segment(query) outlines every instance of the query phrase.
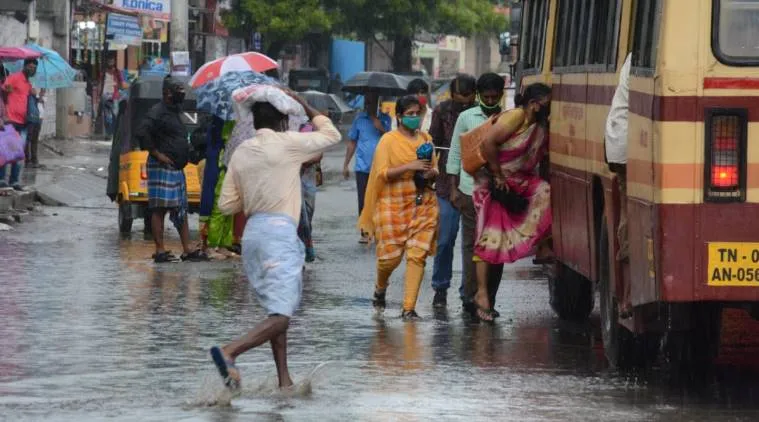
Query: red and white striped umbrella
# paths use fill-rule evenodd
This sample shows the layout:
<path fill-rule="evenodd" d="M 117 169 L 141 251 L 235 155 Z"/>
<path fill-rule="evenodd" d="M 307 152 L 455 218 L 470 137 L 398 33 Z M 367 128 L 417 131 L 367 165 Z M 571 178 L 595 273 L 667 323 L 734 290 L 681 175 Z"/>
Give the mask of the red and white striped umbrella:
<path fill-rule="evenodd" d="M 255 52 L 247 52 L 228 56 L 207 63 L 200 67 L 192 77 L 190 81 L 190 87 L 196 88 L 209 82 L 228 72 L 235 71 L 253 71 L 262 73 L 279 67 L 278 63 L 269 57 L 263 54 Z"/>

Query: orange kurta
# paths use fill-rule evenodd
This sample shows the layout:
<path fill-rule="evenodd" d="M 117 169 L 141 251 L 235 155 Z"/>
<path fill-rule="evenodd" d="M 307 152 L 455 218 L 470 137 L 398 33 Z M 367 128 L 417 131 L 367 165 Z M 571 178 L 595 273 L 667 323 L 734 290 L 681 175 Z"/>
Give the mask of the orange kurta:
<path fill-rule="evenodd" d="M 406 164 L 417 159 L 416 152 L 419 146 L 431 140 L 428 134 L 420 133 L 415 140 L 409 139 L 396 130 L 385 134 L 381 139 L 375 152 L 366 193 L 365 206 L 359 220 L 359 228 L 377 240 L 377 259 L 384 260 L 397 258 L 408 248 L 415 247 L 434 255 L 439 212 L 435 192 L 429 189 L 425 190 L 421 205 L 416 204 L 417 191 L 413 179 L 413 172 L 409 171 L 399 179 L 391 181 L 387 180 L 387 170 Z M 433 157 L 433 169 L 437 164 L 437 159 Z"/>

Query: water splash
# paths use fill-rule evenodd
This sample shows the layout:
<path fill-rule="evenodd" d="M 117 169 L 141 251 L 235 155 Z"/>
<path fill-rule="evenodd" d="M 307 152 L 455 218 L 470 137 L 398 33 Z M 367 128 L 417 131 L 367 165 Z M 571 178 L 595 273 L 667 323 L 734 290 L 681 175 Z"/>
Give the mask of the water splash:
<path fill-rule="evenodd" d="M 268 377 L 259 382 L 254 382 L 250 376 L 246 379 L 243 373 L 242 386 L 240 390 L 230 390 L 223 385 L 218 373 L 209 371 L 204 374 L 198 389 L 192 398 L 186 402 L 186 407 L 192 408 L 201 407 L 231 407 L 233 399 L 240 397 L 249 398 L 303 398 L 311 396 L 313 392 L 313 383 L 319 373 L 329 362 L 324 362 L 319 364 L 304 377 L 295 377 L 296 382 L 293 386 L 282 389 L 278 387 L 278 380 L 276 376 Z"/>
<path fill-rule="evenodd" d="M 197 391 L 192 399 L 188 400 L 185 405 L 190 408 L 199 407 L 230 407 L 232 399 L 241 396 L 241 390 L 235 391 L 225 387 L 219 375 L 216 371 L 207 371 L 204 375 Z"/>

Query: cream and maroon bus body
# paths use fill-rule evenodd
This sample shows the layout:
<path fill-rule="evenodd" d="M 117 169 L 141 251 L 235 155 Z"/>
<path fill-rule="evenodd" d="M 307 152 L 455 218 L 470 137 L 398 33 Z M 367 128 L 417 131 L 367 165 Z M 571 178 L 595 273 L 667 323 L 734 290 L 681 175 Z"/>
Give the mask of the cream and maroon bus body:
<path fill-rule="evenodd" d="M 621 344 L 632 333 L 664 333 L 689 347 L 712 350 L 718 340 L 721 309 L 726 306 L 743 307 L 755 312 L 759 299 L 759 225 L 753 221 L 759 214 L 759 2 L 740 0 L 524 0 L 520 48 L 520 87 L 542 81 L 554 87 L 550 128 L 550 176 L 553 206 L 553 245 L 559 262 L 551 279 L 551 303 L 562 318 L 586 318 L 593 306 L 593 285 L 597 282 L 601 295 L 601 319 L 607 355 L 614 364 L 626 359 Z M 628 265 L 615 260 L 618 245 L 615 229 L 619 220 L 619 191 L 605 160 L 604 136 L 606 120 L 619 77 L 618 72 L 629 51 L 633 54 L 629 90 L 627 186 L 630 253 Z M 626 286 L 634 309 L 632 318 L 619 319 L 617 307 Z"/>

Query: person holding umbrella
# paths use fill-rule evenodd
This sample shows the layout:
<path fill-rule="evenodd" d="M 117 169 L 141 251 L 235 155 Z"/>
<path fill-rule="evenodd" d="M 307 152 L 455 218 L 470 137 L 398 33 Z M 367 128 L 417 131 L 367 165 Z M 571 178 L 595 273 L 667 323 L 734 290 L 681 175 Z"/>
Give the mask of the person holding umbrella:
<path fill-rule="evenodd" d="M 29 97 L 36 94 L 36 90 L 33 89 L 30 80 L 36 73 L 38 64 L 37 59 L 29 58 L 24 61 L 22 71 L 13 74 L 7 77 L 3 85 L 3 90 L 6 100 L 6 109 L 7 121 L 12 124 L 26 143 L 27 135 L 27 120 L 29 109 Z M 12 186 L 15 190 L 22 190 L 20 182 L 22 163 L 18 162 L 6 166 L 0 167 L 0 187 Z M 7 168 L 10 168 L 10 175 L 8 183 L 5 182 Z"/>
<path fill-rule="evenodd" d="M 375 91 L 367 91 L 364 95 L 365 110 L 355 117 L 348 135 L 348 142 L 343 169 L 343 175 L 346 180 L 350 177 L 349 163 L 355 154 L 356 159 L 354 168 L 356 181 L 358 202 L 358 212 L 360 216 L 364 208 L 366 190 L 375 151 L 381 137 L 391 129 L 391 117 L 379 111 L 379 94 Z M 368 243 L 369 239 L 366 233 L 362 232 L 359 242 L 364 244 Z"/>

